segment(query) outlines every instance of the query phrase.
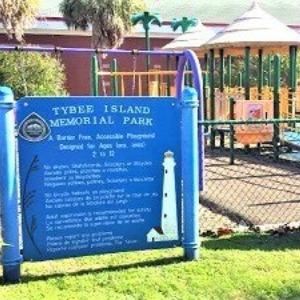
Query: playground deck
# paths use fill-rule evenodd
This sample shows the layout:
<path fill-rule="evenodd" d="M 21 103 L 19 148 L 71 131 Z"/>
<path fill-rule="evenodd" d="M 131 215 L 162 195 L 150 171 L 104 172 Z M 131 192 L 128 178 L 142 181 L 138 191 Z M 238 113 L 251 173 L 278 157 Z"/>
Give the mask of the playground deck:
<path fill-rule="evenodd" d="M 300 164 L 293 162 L 281 161 L 275 163 L 271 157 L 259 155 L 255 152 L 247 154 L 241 150 L 236 151 L 236 158 L 235 165 L 229 165 L 228 152 L 223 150 L 218 149 L 216 150 L 207 150 L 205 163 L 206 181 L 205 191 L 201 195 L 201 232 L 221 228 L 236 227 L 240 225 L 257 226 L 269 227 L 269 225 L 276 227 L 283 224 L 300 222 Z"/>

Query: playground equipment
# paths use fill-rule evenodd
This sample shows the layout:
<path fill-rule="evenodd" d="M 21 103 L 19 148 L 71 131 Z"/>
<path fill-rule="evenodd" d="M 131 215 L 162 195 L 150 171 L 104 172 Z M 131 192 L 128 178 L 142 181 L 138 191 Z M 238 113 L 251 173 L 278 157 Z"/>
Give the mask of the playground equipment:
<path fill-rule="evenodd" d="M 111 79 L 111 89 L 112 95 L 117 96 L 117 95 L 124 96 L 126 95 L 126 82 L 131 82 L 131 91 L 133 96 L 135 95 L 142 96 L 147 88 L 145 85 L 147 80 L 149 81 L 149 88 L 147 92 L 148 96 L 175 96 L 175 91 L 174 86 L 168 85 L 167 77 L 171 77 L 173 82 L 175 82 L 176 71 L 149 70 L 149 72 L 145 71 L 109 71 L 111 72 L 103 71 L 98 71 L 94 76 L 99 76 L 107 79 Z"/>
<path fill-rule="evenodd" d="M 182 32 L 183 33 L 184 33 L 191 27 L 195 27 L 198 23 L 198 19 L 196 18 L 181 17 L 183 18 L 181 20 L 175 19 L 177 18 L 173 19 L 173 20 L 171 24 L 171 28 L 172 28 L 174 32 L 179 28 L 181 28 Z"/>
<path fill-rule="evenodd" d="M 92 73 L 91 71 L 92 85 L 91 94 L 97 97 L 100 93 L 107 96 L 107 90 L 105 82 L 110 82 L 110 94 L 114 96 L 136 95 L 140 96 L 144 95 L 155 96 L 175 96 L 176 92 L 176 87 L 175 89 L 177 70 L 171 70 L 151 69 L 148 71 L 137 71 L 137 58 L 141 55 L 139 51 L 135 50 L 130 53 L 129 58 L 131 55 L 133 62 L 131 71 L 119 71 L 118 60 L 114 58 L 111 63 L 110 71 L 104 71 L 102 68 L 102 61 L 101 56 L 95 54 L 92 58 Z M 193 71 L 185 70 L 184 73 L 185 77 L 189 76 L 190 80 Z"/>
<path fill-rule="evenodd" d="M 140 51 L 134 50 L 129 57 L 133 59 L 132 70 L 123 71 L 116 59 L 111 60 L 111 70 L 103 70 L 103 65 L 101 55 L 92 56 L 92 95 L 106 94 L 106 88 L 104 82 L 110 82 L 110 90 L 112 95 L 124 95 L 130 93 L 134 95 L 167 96 L 171 96 L 175 95 L 175 79 L 177 72 L 175 66 L 178 62 L 174 62 L 171 68 L 171 59 L 175 55 L 166 55 L 166 68 L 158 69 L 154 68 L 150 69 L 150 64 L 147 64 L 146 70 L 136 71 L 136 60 L 140 55 Z M 194 27 L 188 29 L 188 27 L 196 25 L 196 20 L 192 19 L 184 18 L 182 20 L 174 22 L 173 27 L 181 26 L 185 33 L 170 43 L 164 46 L 162 50 L 173 51 L 181 51 L 187 49 L 197 49 L 198 46 L 208 41 L 211 37 L 215 35 L 215 32 L 199 23 Z M 191 85 L 191 71 L 188 68 L 185 70 L 186 82 Z M 142 22 L 142 15 L 132 17 L 137 22 Z M 101 89 L 99 92 L 99 85 Z"/>
<path fill-rule="evenodd" d="M 206 49 L 209 53 L 208 73 L 209 79 L 209 94 L 205 98 L 205 114 L 209 120 L 228 120 L 229 114 L 229 98 L 236 100 L 233 117 L 238 120 L 256 119 L 279 118 L 296 118 L 299 105 L 297 101 L 297 73 L 296 69 L 297 61 L 297 47 L 300 43 L 300 36 L 294 31 L 261 9 L 255 0 L 251 8 L 199 49 Z M 271 126 L 267 127 L 260 126 L 240 128 L 235 136 L 238 141 L 245 145 L 252 143 L 271 142 L 273 133 Z M 239 57 L 244 56 L 244 67 L 242 87 L 233 87 L 231 79 L 232 60 L 234 56 Z M 289 54 L 289 78 L 287 87 L 282 88 L 280 81 L 280 57 L 274 54 Z M 250 54 L 256 55 L 258 59 L 257 88 L 250 88 Z M 215 89 L 215 69 L 216 53 L 219 57 L 220 67 L 219 71 L 220 81 L 219 89 Z M 268 85 L 264 80 L 263 55 L 268 55 Z M 215 147 L 215 135 L 216 131 L 212 129 L 211 136 L 211 146 Z M 271 56 L 273 61 L 274 75 L 274 83 L 272 87 L 271 62 Z M 248 113 L 249 107 L 257 112 L 253 115 Z M 274 132 L 275 137 L 279 136 L 278 127 Z M 227 79 L 225 82 L 225 68 Z M 225 56 L 226 58 L 226 69 L 225 66 Z"/>
<path fill-rule="evenodd" d="M 157 70 L 153 69 L 148 72 L 144 71 L 109 71 L 111 72 L 103 71 L 99 71 L 96 73 L 94 73 L 94 78 L 98 76 L 103 78 L 107 80 L 111 79 L 111 94 L 115 96 L 126 96 L 126 82 L 130 81 L 131 89 L 131 94 L 141 96 L 145 94 L 152 96 L 172 96 L 176 95 L 175 82 L 177 72 L 173 71 Z M 184 74 L 186 75 L 190 75 L 193 73 L 190 71 L 185 71 Z M 148 91 L 146 84 L 147 80 L 149 83 Z"/>
<path fill-rule="evenodd" d="M 158 51 L 139 51 L 140 55 L 160 56 L 165 55 L 178 56 L 179 60 L 176 78 L 176 96 L 163 98 L 143 97 L 26 97 L 17 101 L 17 122 L 15 122 L 15 105 L 12 92 L 9 88 L 0 88 L 0 127 L 1 136 L 0 143 L 1 169 L 0 188 L 2 247 L 3 278 L 5 282 L 18 282 L 20 278 L 20 266 L 22 261 L 31 260 L 40 261 L 65 257 L 111 252 L 159 248 L 165 248 L 183 243 L 185 258 L 189 260 L 199 259 L 199 237 L 198 212 L 199 190 L 203 190 L 203 165 L 204 155 L 202 126 L 198 131 L 198 117 L 203 121 L 201 69 L 196 55 L 191 51 L 178 52 Z M 127 225 L 113 226 L 113 231 L 140 238 L 136 245 L 128 244 L 105 246 L 101 243 L 92 247 L 88 241 L 84 247 L 74 247 L 67 241 L 62 248 L 57 244 L 48 245 L 48 241 L 58 235 L 78 238 L 83 242 L 82 235 L 88 240 L 91 233 L 101 233 L 101 229 L 95 230 L 94 218 L 85 219 L 77 222 L 83 227 L 54 227 L 46 229 L 49 224 L 45 219 L 55 213 L 60 218 L 75 212 L 92 215 L 96 208 L 99 212 L 114 211 L 114 204 L 110 203 L 104 208 L 102 203 L 94 207 L 72 196 L 72 203 L 79 200 L 81 205 L 58 207 L 48 204 L 45 198 L 52 200 L 56 197 L 52 195 L 53 190 L 45 182 L 46 170 L 54 170 L 60 164 L 75 172 L 74 168 L 91 168 L 101 173 L 106 162 L 128 162 L 127 167 L 140 155 L 144 155 L 144 160 L 155 162 L 155 174 L 169 174 L 164 176 L 165 183 L 162 190 L 162 181 L 153 173 L 155 185 L 135 184 L 135 189 L 130 181 L 138 173 L 127 170 L 122 177 L 131 176 L 124 188 L 128 193 L 142 191 L 146 188 L 143 201 L 128 201 L 130 209 L 137 207 L 145 208 L 145 201 L 156 203 L 152 198 L 157 194 L 149 194 L 150 186 L 159 195 L 163 192 L 162 199 L 166 199 L 175 194 L 174 153 L 169 151 L 168 144 L 175 150 L 178 167 L 176 189 L 182 190 L 178 199 L 178 208 L 183 202 L 183 208 L 178 210 L 178 214 L 182 214 L 177 221 L 174 212 L 172 222 L 178 222 L 175 228 L 166 216 L 160 213 L 158 219 L 162 221 L 161 227 L 153 227 L 153 215 L 146 217 L 152 222 L 130 227 L 132 232 L 125 229 Z M 58 133 L 72 134 L 77 137 L 85 135 L 87 141 L 80 141 L 86 146 L 76 152 L 63 151 L 60 145 L 61 141 L 56 139 Z M 60 53 L 95 55 L 106 54 L 114 57 L 131 55 L 132 51 L 71 48 L 59 48 Z M 109 166 L 109 180 L 116 179 L 117 183 L 112 183 L 107 187 L 108 182 L 83 184 L 84 193 L 91 195 L 100 193 L 104 186 L 107 193 L 112 187 L 120 188 L 122 184 Z M 13 46 L 0 46 L 1 51 L 16 51 L 57 52 L 58 48 L 25 46 L 17 48 Z M 20 176 L 23 228 L 22 226 L 23 251 L 21 255 L 20 246 L 17 176 Z M 195 89 L 184 89 L 184 70 L 187 63 L 191 66 Z M 92 148 L 99 143 L 98 133 L 104 134 L 103 142 L 111 142 L 118 154 Z M 128 115 L 139 116 L 142 120 L 145 113 L 152 117 L 145 126 L 136 126 L 137 118 L 132 124 L 128 124 Z M 69 196 L 72 186 L 65 190 L 61 185 L 55 188 L 60 198 L 70 202 Z M 131 137 L 140 135 L 152 137 L 145 143 L 134 143 Z M 18 153 L 15 147 L 15 125 L 18 125 Z M 152 210 L 165 212 L 170 210 L 170 206 L 165 206 L 163 201 L 162 208 Z M 127 143 L 126 147 L 110 136 L 123 137 L 122 141 Z M 141 228 L 155 237 L 148 241 Z M 110 108 L 111 118 L 115 117 L 116 123 L 105 117 Z M 168 130 L 161 130 L 167 116 Z M 17 173 L 16 152 L 19 157 L 20 168 Z M 163 149 L 164 158 L 157 154 L 157 148 Z M 47 176 L 58 178 L 56 173 L 47 172 Z M 173 198 L 171 207 L 177 207 L 177 200 Z M 84 126 L 76 126 L 77 122 L 84 122 Z M 77 185 L 74 191 L 78 192 L 81 188 Z M 162 162 L 165 169 L 160 172 Z M 159 238 L 161 243 L 153 243 Z M 49 156 L 47 150 L 54 154 Z M 57 246 L 56 252 L 51 251 Z M 137 150 L 142 145 L 145 148 Z M 115 206 L 117 211 L 121 206 Z M 182 227 L 184 237 L 180 232 Z M 84 226 L 89 223 L 92 227 Z M 69 178 L 67 182 L 74 180 Z"/>
<path fill-rule="evenodd" d="M 156 25 L 160 27 L 162 23 L 160 16 L 157 14 L 152 14 L 146 11 L 141 14 L 137 14 L 132 16 L 131 21 L 133 25 L 138 25 L 136 24 L 141 23 L 145 32 L 145 36 L 146 50 L 150 51 L 151 48 L 150 43 L 150 29 L 151 25 Z M 150 55 L 147 55 L 146 64 L 146 69 L 148 72 L 150 65 Z"/>

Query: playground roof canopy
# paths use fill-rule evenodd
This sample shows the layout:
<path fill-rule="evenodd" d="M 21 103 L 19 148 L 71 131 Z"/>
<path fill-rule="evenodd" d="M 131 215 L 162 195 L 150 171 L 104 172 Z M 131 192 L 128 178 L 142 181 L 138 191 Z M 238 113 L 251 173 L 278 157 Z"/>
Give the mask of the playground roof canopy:
<path fill-rule="evenodd" d="M 195 49 L 199 49 L 200 46 L 204 44 L 214 36 L 215 36 L 215 32 L 213 30 L 206 27 L 200 22 L 199 22 L 197 26 L 193 27 L 183 34 L 179 36 L 169 43 L 163 47 L 163 49 L 168 50 L 174 50 Z"/>
<path fill-rule="evenodd" d="M 266 49 L 272 52 L 276 52 L 287 51 L 289 45 L 300 45 L 300 35 L 295 31 L 287 26 L 265 11 L 259 6 L 257 1 L 254 1 L 250 8 L 246 12 L 236 19 L 228 26 L 218 33 L 202 47 L 206 49 L 237 48 L 242 48 L 249 47 L 257 49 Z"/>

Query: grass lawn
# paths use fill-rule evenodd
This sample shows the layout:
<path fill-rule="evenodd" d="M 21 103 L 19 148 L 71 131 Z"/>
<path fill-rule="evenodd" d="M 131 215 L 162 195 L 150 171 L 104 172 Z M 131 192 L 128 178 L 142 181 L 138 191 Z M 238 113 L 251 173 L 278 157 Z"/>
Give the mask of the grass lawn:
<path fill-rule="evenodd" d="M 24 263 L 22 268 L 23 282 L 18 285 L 0 285 L 0 300 L 53 299 L 67 300 L 72 299 L 88 300 L 99 299 L 241 299 L 300 299 L 300 233 L 292 233 L 283 237 L 251 234 L 247 235 L 237 235 L 216 239 L 204 239 L 202 243 L 201 260 L 197 262 L 186 262 L 182 260 L 182 250 L 178 248 L 174 249 L 127 253 L 87 257 L 39 263 Z"/>

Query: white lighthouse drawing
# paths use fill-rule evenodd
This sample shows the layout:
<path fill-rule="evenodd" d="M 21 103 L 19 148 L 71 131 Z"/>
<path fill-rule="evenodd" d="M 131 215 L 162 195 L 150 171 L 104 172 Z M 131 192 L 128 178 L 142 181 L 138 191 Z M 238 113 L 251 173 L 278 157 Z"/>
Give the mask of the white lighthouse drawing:
<path fill-rule="evenodd" d="M 164 168 L 163 187 L 162 201 L 161 222 L 158 226 L 153 228 L 148 232 L 147 237 L 147 242 L 155 242 L 177 240 L 178 238 L 178 229 L 177 206 L 176 188 L 175 179 L 175 168 L 176 164 L 174 158 L 174 153 L 170 151 L 164 152 L 164 160 L 162 164 Z"/>

